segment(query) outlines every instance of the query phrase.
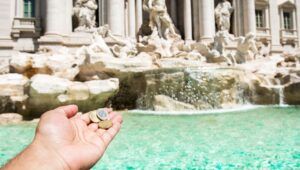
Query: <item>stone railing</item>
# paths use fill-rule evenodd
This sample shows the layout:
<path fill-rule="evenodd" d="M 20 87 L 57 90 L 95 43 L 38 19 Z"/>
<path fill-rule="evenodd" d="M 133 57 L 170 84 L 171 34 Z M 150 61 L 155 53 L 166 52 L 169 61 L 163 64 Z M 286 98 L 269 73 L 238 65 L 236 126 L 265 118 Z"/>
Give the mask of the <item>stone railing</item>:
<path fill-rule="evenodd" d="M 297 30 L 291 29 L 281 29 L 280 31 L 281 43 L 286 44 L 284 43 L 291 42 L 296 42 L 298 41 Z"/>
<path fill-rule="evenodd" d="M 270 35 L 270 28 L 258 28 L 256 29 L 257 31 L 257 35 Z"/>
<path fill-rule="evenodd" d="M 34 37 L 39 36 L 40 32 L 39 24 L 38 19 L 34 18 L 14 18 L 12 29 L 12 36 L 16 38 L 20 37 L 21 32 L 25 32 L 33 35 Z"/>
<path fill-rule="evenodd" d="M 271 33 L 270 28 L 257 28 L 256 31 L 257 39 L 263 41 L 267 41 L 267 42 L 271 41 Z"/>

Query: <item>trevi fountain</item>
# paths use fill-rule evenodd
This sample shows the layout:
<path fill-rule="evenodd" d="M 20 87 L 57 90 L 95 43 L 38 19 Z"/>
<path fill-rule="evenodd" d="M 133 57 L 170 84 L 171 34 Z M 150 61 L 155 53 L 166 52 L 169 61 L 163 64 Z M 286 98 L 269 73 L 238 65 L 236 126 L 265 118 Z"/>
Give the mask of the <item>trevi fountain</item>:
<path fill-rule="evenodd" d="M 294 51 L 290 53 L 269 56 L 260 49 L 260 45 L 255 39 L 255 34 L 250 32 L 244 37 L 235 37 L 229 33 L 230 24 L 230 16 L 233 9 L 228 1 L 219 4 L 215 10 L 217 32 L 213 42 L 206 43 L 182 40 L 167 11 L 164 1 L 156 1 L 150 8 L 144 0 L 144 10 L 149 13 L 149 21 L 140 29 L 140 33 L 137 39 L 116 37 L 112 34 L 108 25 L 97 28 L 95 26 L 95 11 L 98 5 L 89 0 L 90 6 L 94 5 L 94 8 L 85 8 L 80 0 L 78 0 L 73 11 L 78 20 L 78 27 L 74 30 L 91 33 L 93 43 L 88 46 L 84 46 L 71 53 L 68 48 L 61 48 L 57 53 L 45 48 L 40 49 L 38 53 L 33 54 L 27 53 L 20 53 L 13 55 L 9 63 L 1 67 L 0 83 L 1 112 L 16 112 L 24 115 L 39 114 L 56 106 L 73 103 L 77 104 L 83 112 L 101 106 L 111 106 L 119 110 L 128 109 L 137 109 L 161 111 L 187 111 L 229 108 L 247 104 L 260 105 L 269 105 L 284 104 L 295 105 L 300 103 L 299 72 L 300 51 Z M 11 73 L 6 73 L 8 69 Z"/>
<path fill-rule="evenodd" d="M 77 19 L 78 27 L 74 30 L 91 36 L 92 44 L 75 49 L 61 48 L 55 51 L 47 48 L 40 48 L 37 53 L 20 53 L 14 54 L 8 64 L 1 63 L 0 87 L 0 113 L 17 113 L 27 118 L 38 117 L 44 112 L 61 105 L 74 104 L 78 105 L 81 112 L 86 112 L 101 107 L 111 107 L 117 110 L 133 110 L 131 114 L 125 114 L 125 119 L 131 116 L 131 123 L 125 124 L 124 131 L 129 134 L 120 135 L 120 141 L 116 142 L 108 157 L 103 158 L 106 168 L 115 169 L 121 168 L 134 169 L 178 168 L 199 167 L 210 169 L 234 168 L 239 169 L 268 168 L 272 169 L 271 162 L 249 163 L 253 160 L 264 160 L 268 153 L 260 150 L 257 157 L 247 155 L 247 151 L 240 151 L 249 149 L 258 150 L 249 144 L 258 139 L 254 137 L 246 141 L 239 141 L 247 137 L 232 138 L 234 128 L 241 128 L 244 133 L 265 136 L 270 129 L 270 142 L 274 139 L 271 133 L 282 133 L 272 130 L 282 127 L 274 123 L 275 119 L 280 117 L 281 111 L 273 107 L 279 106 L 285 107 L 300 104 L 300 50 L 293 50 L 279 54 L 271 54 L 264 50 L 262 42 L 256 41 L 256 33 L 248 32 L 245 37 L 237 37 L 230 33 L 231 22 L 230 17 L 234 9 L 229 1 L 221 1 L 214 9 L 217 33 L 212 41 L 184 41 L 169 14 L 164 0 L 143 0 L 143 10 L 147 12 L 149 20 L 145 20 L 139 31 L 138 38 L 123 38 L 112 33 L 108 24 L 97 28 L 95 22 L 97 5 L 94 0 L 77 0 L 73 10 L 73 15 Z M 204 116 L 201 120 L 199 116 L 184 117 L 169 116 L 173 114 L 185 114 L 212 113 L 221 110 L 241 108 L 246 106 L 262 106 L 263 110 L 241 111 L 245 114 L 236 114 L 230 113 L 222 117 Z M 160 152 L 158 145 L 146 152 L 153 155 L 156 151 L 161 154 L 148 159 L 144 157 L 135 162 L 133 155 L 137 155 L 145 149 L 136 143 L 138 141 L 147 143 L 156 142 L 151 138 L 146 138 L 151 134 L 169 142 L 161 144 L 165 150 Z M 172 160 L 172 156 L 167 154 L 170 145 L 174 145 L 187 163 L 187 167 Z M 283 147 L 294 145 L 298 152 L 293 153 L 295 160 L 286 165 L 284 161 L 282 167 L 288 168 L 299 167 L 299 144 L 293 144 L 288 141 Z M 189 136 L 193 146 L 197 146 L 198 139 L 204 143 L 206 147 L 202 148 L 182 147 L 178 138 L 185 139 L 184 135 Z M 286 108 L 293 118 L 281 121 L 292 126 L 299 120 L 299 109 L 293 108 Z M 139 116 L 138 112 L 157 114 L 161 115 L 166 114 L 169 121 L 157 117 Z M 299 125 L 287 135 L 295 140 L 299 138 Z M 194 150 L 203 150 L 208 152 L 208 156 L 202 155 L 195 156 L 188 155 Z M 12 114 L 2 114 L 3 121 L 10 119 L 18 119 L 20 115 Z M 131 156 L 119 152 L 120 145 L 132 151 Z M 109 157 L 120 160 L 115 167 L 109 163 Z M 159 164 L 159 157 L 167 158 L 168 165 Z M 220 158 L 229 164 L 219 164 L 211 160 Z M 223 145 L 228 144 L 223 154 L 217 154 Z M 161 129 L 159 134 L 153 129 L 149 129 L 152 125 Z M 170 133 L 173 129 L 179 133 L 165 136 L 162 133 Z M 140 138 L 127 138 L 135 133 L 139 134 Z M 261 119 L 261 127 L 253 122 L 257 119 Z M 240 144 L 240 150 L 228 151 Z M 205 132 L 198 134 L 198 130 L 202 125 Z M 128 164 L 121 161 L 121 157 L 127 157 Z M 262 138 L 260 146 L 267 147 Z M 246 129 L 254 124 L 255 128 Z M 221 136 L 209 136 L 214 133 Z M 153 159 L 154 163 L 149 163 L 149 159 Z M 190 130 L 188 125 L 196 128 Z M 131 129 L 142 129 L 137 132 Z M 147 128 L 143 126 L 143 122 L 147 124 Z M 135 143 L 133 147 L 127 143 Z M 221 125 L 214 126 L 218 121 Z M 257 114 L 264 111 L 267 114 Z M 185 134 L 178 129 L 184 129 Z M 128 139 L 125 145 L 121 144 Z M 266 126 L 263 121 L 268 121 Z"/>

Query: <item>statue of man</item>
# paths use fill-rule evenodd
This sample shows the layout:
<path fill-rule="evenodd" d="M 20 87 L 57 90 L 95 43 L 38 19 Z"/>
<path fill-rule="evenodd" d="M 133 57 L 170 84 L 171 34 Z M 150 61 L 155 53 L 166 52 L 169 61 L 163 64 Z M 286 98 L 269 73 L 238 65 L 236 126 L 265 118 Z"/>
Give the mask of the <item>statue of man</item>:
<path fill-rule="evenodd" d="M 86 31 L 96 27 L 96 16 L 95 14 L 98 7 L 96 1 L 94 0 L 77 0 L 75 6 L 73 10 L 73 12 L 77 18 L 79 23 L 79 26 L 74 30 L 77 31 Z"/>
<path fill-rule="evenodd" d="M 234 9 L 228 1 L 229 0 L 222 0 L 217 6 L 215 10 L 215 15 L 218 31 L 228 31 L 229 33 L 230 27 L 230 21 L 231 13 L 232 13 Z"/>
<path fill-rule="evenodd" d="M 165 0 L 145 0 L 144 3 L 144 10 L 148 11 L 150 15 L 150 21 L 149 25 L 153 31 L 155 27 L 156 28 L 157 28 L 159 36 L 165 38 L 169 37 L 167 36 L 169 35 L 173 35 L 177 37 L 180 36 L 176 33 L 176 29 L 172 21 L 172 20 L 167 11 L 167 8 Z"/>

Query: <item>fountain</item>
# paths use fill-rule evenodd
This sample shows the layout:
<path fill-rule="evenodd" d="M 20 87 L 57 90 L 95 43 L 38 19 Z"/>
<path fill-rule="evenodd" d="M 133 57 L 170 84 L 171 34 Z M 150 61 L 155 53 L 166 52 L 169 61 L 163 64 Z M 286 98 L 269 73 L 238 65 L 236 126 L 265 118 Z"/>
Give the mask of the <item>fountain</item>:
<path fill-rule="evenodd" d="M 112 106 L 117 109 L 138 109 L 162 111 L 181 111 L 232 108 L 246 104 L 277 104 L 281 105 L 290 104 L 299 104 L 299 84 L 300 80 L 299 53 L 265 57 L 261 55 L 256 45 L 255 34 L 250 32 L 244 37 L 236 37 L 229 33 L 230 23 L 230 16 L 233 9 L 228 1 L 220 2 L 225 4 L 217 6 L 215 11 L 218 31 L 212 43 L 185 41 L 181 38 L 167 11 L 165 1 L 158 0 L 149 2 L 144 0 L 144 9 L 150 14 L 149 25 L 143 25 L 138 39 L 124 38 L 113 35 L 109 29 L 108 25 L 96 28 L 94 23 L 95 17 L 94 13 L 97 6 L 91 1 L 91 3 L 78 1 L 74 9 L 74 13 L 78 20 L 79 24 L 75 31 L 89 33 L 93 38 L 92 44 L 77 49 L 75 53 L 65 47 L 55 53 L 51 49 L 41 48 L 37 54 L 19 53 L 13 56 L 9 64 L 11 73 L 0 75 L 0 101 L 3 108 L 0 112 L 17 112 L 26 115 L 34 112 L 38 114 L 57 106 L 71 103 L 75 103 L 84 111 L 101 106 Z M 235 46 L 235 50 L 229 50 L 227 46 Z"/>

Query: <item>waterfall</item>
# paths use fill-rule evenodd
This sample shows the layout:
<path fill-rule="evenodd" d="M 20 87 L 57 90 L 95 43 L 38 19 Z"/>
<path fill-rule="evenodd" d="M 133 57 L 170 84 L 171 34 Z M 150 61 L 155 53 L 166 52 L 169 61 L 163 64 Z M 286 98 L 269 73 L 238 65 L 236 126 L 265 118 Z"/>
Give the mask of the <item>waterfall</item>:
<path fill-rule="evenodd" d="M 279 79 L 277 79 L 275 80 L 277 85 L 275 85 L 275 88 L 278 89 L 279 101 L 279 105 L 280 107 L 284 107 L 288 105 L 285 103 L 284 89 L 284 85 L 281 85 L 281 83 Z"/>
<path fill-rule="evenodd" d="M 278 87 L 279 101 L 279 106 L 284 107 L 282 106 L 286 106 L 285 101 L 284 90 L 284 86 L 279 86 L 281 87 Z"/>

